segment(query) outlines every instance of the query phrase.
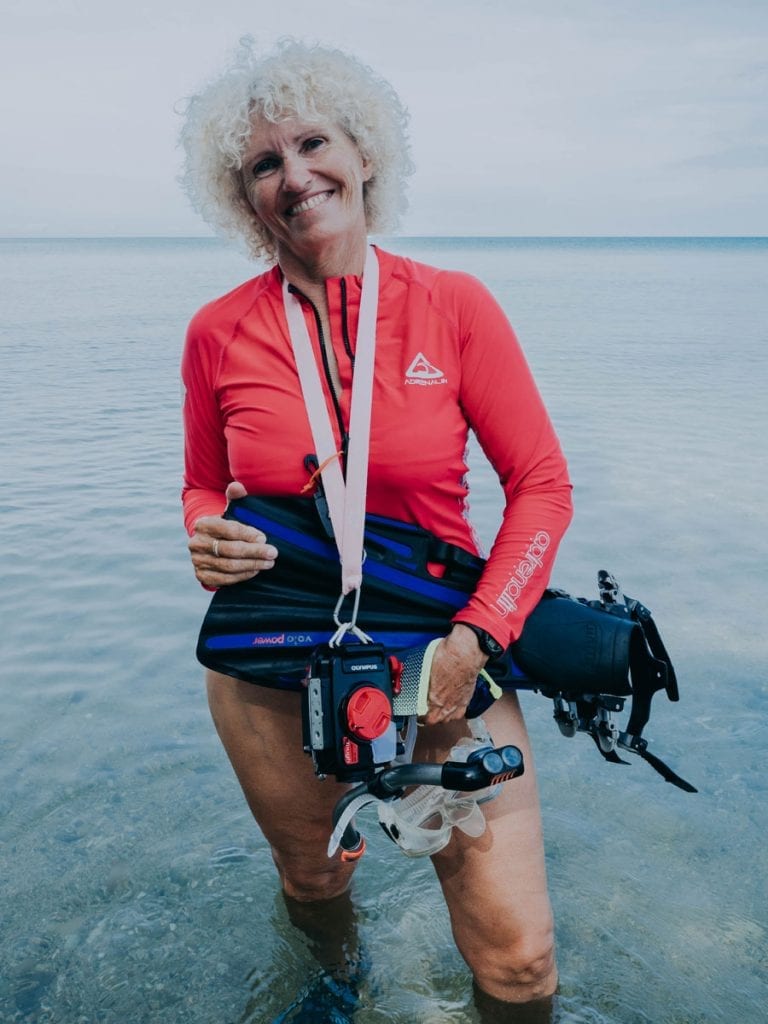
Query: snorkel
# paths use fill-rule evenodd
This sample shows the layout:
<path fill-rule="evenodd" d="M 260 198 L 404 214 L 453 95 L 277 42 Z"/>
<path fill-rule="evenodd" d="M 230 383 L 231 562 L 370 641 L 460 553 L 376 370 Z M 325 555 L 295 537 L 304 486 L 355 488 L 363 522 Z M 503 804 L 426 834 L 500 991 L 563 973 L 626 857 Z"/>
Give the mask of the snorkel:
<path fill-rule="evenodd" d="M 353 788 L 337 803 L 332 816 L 333 829 L 327 853 L 330 857 L 340 848 L 343 860 L 355 860 L 365 851 L 365 841 L 352 823 L 352 816 L 366 804 L 379 801 L 379 820 L 386 834 L 409 856 L 415 857 L 434 854 L 446 846 L 454 826 L 473 837 L 479 837 L 485 831 L 485 820 L 479 804 L 493 798 L 500 784 L 524 774 L 524 765 L 521 751 L 512 744 L 496 748 L 488 746 L 474 751 L 467 762 L 449 761 L 442 764 L 430 763 L 404 764 L 381 770 L 372 779 Z M 459 795 L 491 790 L 485 797 L 466 798 Z M 409 786 L 417 787 L 407 796 L 403 795 Z"/>

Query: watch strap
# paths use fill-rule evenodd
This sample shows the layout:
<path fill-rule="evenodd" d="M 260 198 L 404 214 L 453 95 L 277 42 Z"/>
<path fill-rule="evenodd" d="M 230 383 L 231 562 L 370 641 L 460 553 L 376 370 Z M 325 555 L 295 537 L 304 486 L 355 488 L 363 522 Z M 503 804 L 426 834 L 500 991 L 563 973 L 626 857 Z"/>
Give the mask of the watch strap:
<path fill-rule="evenodd" d="M 500 658 L 504 652 L 504 647 L 487 631 L 471 623 L 462 620 L 460 624 L 467 627 L 474 632 L 477 638 L 480 649 L 485 654 L 492 660 Z"/>

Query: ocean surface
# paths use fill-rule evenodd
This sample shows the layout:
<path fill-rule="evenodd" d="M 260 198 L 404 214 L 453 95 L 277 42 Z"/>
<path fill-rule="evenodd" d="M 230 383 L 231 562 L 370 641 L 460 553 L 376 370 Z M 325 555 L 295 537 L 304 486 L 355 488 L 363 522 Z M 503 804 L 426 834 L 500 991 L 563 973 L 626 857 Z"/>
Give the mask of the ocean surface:
<path fill-rule="evenodd" d="M 470 979 L 450 937 L 447 917 L 429 862 L 408 860 L 362 815 L 370 846 L 354 883 L 354 917 L 362 964 L 356 1000 L 337 995 L 285 910 L 267 847 L 253 824 L 209 718 L 193 646 L 207 601 L 189 567 L 179 505 L 182 448 L 178 365 L 186 324 L 199 305 L 255 273 L 253 265 L 218 241 L 193 239 L 0 240 L 0 357 L 2 712 L 0 716 L 0 1022 L 250 1024 L 325 1020 L 361 1024 L 479 1024 Z M 696 796 L 680 792 L 637 760 L 628 768 L 604 764 L 588 737 L 562 738 L 543 697 L 522 695 L 538 761 L 561 974 L 560 1024 L 760 1024 L 768 1019 L 766 884 L 768 517 L 768 239 L 389 239 L 388 248 L 481 277 L 503 303 L 527 352 L 571 463 L 576 512 L 552 581 L 575 594 L 595 596 L 596 570 L 607 568 L 653 611 L 677 668 L 682 700 L 676 705 L 658 697 L 647 735 L 656 751 L 700 788 Z M 493 475 L 473 459 L 473 519 L 486 544 L 498 528 L 501 501 Z M 311 1011 L 317 997 L 336 1010 Z"/>

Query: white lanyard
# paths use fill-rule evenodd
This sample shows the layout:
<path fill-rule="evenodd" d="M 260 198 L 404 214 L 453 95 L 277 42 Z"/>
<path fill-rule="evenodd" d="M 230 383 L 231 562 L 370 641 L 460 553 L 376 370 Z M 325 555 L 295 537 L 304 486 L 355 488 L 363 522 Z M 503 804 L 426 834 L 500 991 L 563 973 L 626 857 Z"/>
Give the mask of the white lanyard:
<path fill-rule="evenodd" d="M 349 628 L 362 639 L 365 635 L 354 625 L 362 580 L 363 542 L 368 463 L 378 295 L 379 268 L 375 250 L 368 245 L 365 262 L 359 313 L 351 403 L 346 485 L 343 477 L 339 453 L 336 447 L 318 370 L 300 301 L 290 290 L 288 280 L 283 277 L 283 299 L 290 337 L 311 429 L 335 538 L 341 561 L 342 594 L 336 609 L 336 619 L 341 635 Z M 345 595 L 357 590 L 352 622 L 341 624 L 337 617 Z"/>

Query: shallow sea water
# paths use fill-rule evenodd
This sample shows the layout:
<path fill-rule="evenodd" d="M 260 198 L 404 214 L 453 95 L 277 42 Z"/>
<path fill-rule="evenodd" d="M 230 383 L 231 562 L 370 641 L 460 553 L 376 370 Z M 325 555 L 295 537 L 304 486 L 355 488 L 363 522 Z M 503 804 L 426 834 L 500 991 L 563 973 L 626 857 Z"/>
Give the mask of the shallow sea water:
<path fill-rule="evenodd" d="M 266 846 L 250 818 L 210 722 L 193 644 L 206 601 L 188 566 L 178 501 L 181 466 L 179 359 L 185 324 L 199 305 L 254 273 L 245 259 L 212 240 L 0 241 L 0 444 L 2 448 L 2 617 L 0 1021 L 81 1024 L 166 1020 L 182 1024 L 325 1020 L 333 1016 L 299 1016 L 299 1000 L 322 979 L 307 938 L 289 921 Z M 572 593 L 593 595 L 597 568 L 608 568 L 654 612 L 679 674 L 682 703 L 657 702 L 648 734 L 654 748 L 701 791 L 684 795 L 638 761 L 626 769 L 605 765 L 587 738 L 561 739 L 544 699 L 522 696 L 537 755 L 562 979 L 557 1020 L 566 1024 L 758 1024 L 766 1019 L 766 630 L 766 439 L 768 243 L 764 240 L 396 240 L 386 244 L 419 259 L 476 273 L 500 297 L 523 343 L 569 456 L 577 511 L 553 579 Z M 358 870 L 353 899 L 363 970 L 354 1024 L 479 1024 L 470 981 L 452 940 L 430 864 L 401 857 L 364 813 L 370 851 Z M 498 526 L 500 505 L 492 475 L 473 460 L 473 519 L 487 544 Z"/>

